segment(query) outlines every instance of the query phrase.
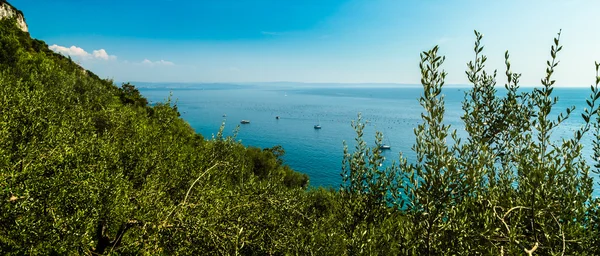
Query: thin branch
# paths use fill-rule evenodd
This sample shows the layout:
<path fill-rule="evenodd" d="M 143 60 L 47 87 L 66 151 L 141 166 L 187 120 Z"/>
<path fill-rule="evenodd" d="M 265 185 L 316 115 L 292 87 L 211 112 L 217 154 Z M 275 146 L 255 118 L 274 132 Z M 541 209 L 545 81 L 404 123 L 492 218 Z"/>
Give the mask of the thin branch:
<path fill-rule="evenodd" d="M 198 177 L 192 184 L 188 190 L 185 197 L 183 202 L 182 205 L 185 205 L 189 195 L 192 189 L 197 182 L 206 174 L 211 170 L 217 166 L 219 165 L 219 163 L 215 163 L 214 165 L 209 168 Z"/>
<path fill-rule="evenodd" d="M 528 249 L 524 249 L 525 252 L 530 256 L 534 255 L 533 254 L 537 249 L 539 245 L 539 244 L 540 243 L 536 242 L 533 248 L 529 250 Z"/>
<path fill-rule="evenodd" d="M 563 229 L 562 231 L 562 226 L 553 213 L 551 213 L 552 216 L 555 221 L 559 227 L 559 230 L 561 234 L 562 240 L 562 251 L 561 255 L 565 256 L 566 244 L 565 235 Z"/>
<path fill-rule="evenodd" d="M 127 222 L 122 224 L 117 233 L 117 234 L 116 238 L 112 241 L 109 243 L 112 244 L 111 248 L 109 251 L 109 253 L 113 251 L 116 247 L 119 247 L 122 241 L 122 238 L 124 235 L 131 227 L 141 225 L 141 222 L 136 220 L 130 220 Z"/>
<path fill-rule="evenodd" d="M 499 208 L 503 210 L 503 208 L 499 206 L 494 206 L 493 208 L 494 214 L 504 225 L 507 230 L 507 235 L 510 235 L 510 229 L 507 223 L 505 222 L 504 218 L 499 218 L 501 217 L 497 214 L 496 209 L 497 208 Z"/>
<path fill-rule="evenodd" d="M 532 209 L 529 207 L 519 206 L 515 206 L 517 207 L 514 207 L 510 209 L 504 214 L 503 219 L 507 217 L 510 212 L 517 209 Z"/>
<path fill-rule="evenodd" d="M 191 185 L 188 190 L 184 199 L 183 203 L 177 206 L 175 206 L 173 210 L 169 213 L 163 222 L 163 226 L 167 225 L 166 224 L 166 222 L 169 218 L 175 211 L 179 206 L 184 206 L 186 203 L 190 193 L 195 184 L 206 174 L 211 170 L 220 164 L 220 162 L 218 162 L 216 163 L 201 174 Z"/>

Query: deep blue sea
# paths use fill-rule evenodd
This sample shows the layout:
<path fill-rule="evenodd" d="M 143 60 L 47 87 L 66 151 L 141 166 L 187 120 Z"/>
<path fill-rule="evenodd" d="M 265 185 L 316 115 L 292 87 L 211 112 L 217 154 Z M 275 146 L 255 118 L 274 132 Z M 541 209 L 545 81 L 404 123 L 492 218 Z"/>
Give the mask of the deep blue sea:
<path fill-rule="evenodd" d="M 232 84 L 182 84 L 160 83 L 135 83 L 141 92 L 151 103 L 164 102 L 172 93 L 172 100 L 175 101 L 183 118 L 199 133 L 208 138 L 217 133 L 221 124 L 225 121 L 225 135 L 232 135 L 236 127 L 241 126 L 236 139 L 249 146 L 263 147 L 283 146 L 286 152 L 285 162 L 295 170 L 308 174 L 311 186 L 339 186 L 344 140 L 353 146 L 355 135 L 351 125 L 351 120 L 356 120 L 358 113 L 362 113 L 363 119 L 369 121 L 365 131 L 365 139 L 373 145 L 375 131 L 382 131 L 385 137 L 384 142 L 391 145 L 391 150 L 384 151 L 387 164 L 397 160 L 400 152 L 411 161 L 415 160 L 415 155 L 411 148 L 415 141 L 414 129 L 421 121 L 420 116 L 422 109 L 417 100 L 423 91 L 418 85 L 346 84 L 295 84 L 291 83 L 249 84 L 236 85 Z M 554 115 L 572 105 L 576 106 L 575 112 L 552 136 L 557 139 L 567 136 L 572 136 L 574 130 L 582 126 L 581 112 L 586 105 L 585 101 L 590 92 L 589 88 L 555 88 L 554 95 L 559 97 L 559 101 L 555 108 Z M 465 134 L 461 118 L 464 93 L 469 88 L 449 87 L 443 90 L 446 103 L 445 123 L 449 124 L 461 134 Z M 592 150 L 591 137 L 589 133 L 584 142 L 584 154 L 591 159 Z M 250 124 L 239 125 L 242 119 L 251 120 Z M 312 127 L 319 122 L 323 129 L 317 130 Z M 594 193 L 598 194 L 598 184 Z"/>

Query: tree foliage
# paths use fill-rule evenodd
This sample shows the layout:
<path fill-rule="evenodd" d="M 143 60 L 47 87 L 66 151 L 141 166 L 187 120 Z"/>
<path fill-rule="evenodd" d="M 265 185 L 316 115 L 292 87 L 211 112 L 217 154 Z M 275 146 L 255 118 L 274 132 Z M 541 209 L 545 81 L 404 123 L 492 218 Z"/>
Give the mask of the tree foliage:
<path fill-rule="evenodd" d="M 306 175 L 294 171 L 283 162 L 284 148 L 278 147 L 262 149 L 244 146 L 233 137 L 223 137 L 223 127 L 210 139 L 198 134 L 180 117 L 175 104 L 169 100 L 151 106 L 134 85 L 126 83 L 118 87 L 73 63 L 70 59 L 50 51 L 44 42 L 32 39 L 15 25 L 12 19 L 0 20 L 0 255 L 88 254 L 281 255 L 438 255 L 474 254 L 509 255 L 596 255 L 600 254 L 600 202 L 593 197 L 591 172 L 600 169 L 599 63 L 580 128 L 569 138 L 553 141 L 551 134 L 573 113 L 574 108 L 567 108 L 555 118 L 554 75 L 561 49 L 559 33 L 552 46 L 542 87 L 523 92 L 519 87 L 520 74 L 511 71 L 509 53 L 505 53 L 505 95 L 497 91 L 497 71 L 486 72 L 481 33 L 475 32 L 474 60 L 468 63 L 466 74 L 472 86 L 463 101 L 465 136 L 459 136 L 451 126 L 444 123 L 444 59 L 437 46 L 421 54 L 422 122 L 414 129 L 416 161 L 410 162 L 401 154 L 396 165 L 384 166 L 381 152 L 382 134 L 377 133 L 372 147 L 363 138 L 364 125 L 360 115 L 352 125 L 356 133 L 355 146 L 351 151 L 345 143 L 341 188 L 312 188 Z M 585 134 L 592 132 L 595 163 L 587 163 L 581 144 Z"/>
<path fill-rule="evenodd" d="M 293 226 L 281 225 L 288 217 L 297 215 L 295 205 L 303 203 L 302 191 L 308 184 L 307 176 L 293 171 L 280 160 L 285 151 L 279 148 L 264 150 L 244 147 L 233 139 L 220 136 L 206 140 L 181 119 L 175 107 L 170 101 L 150 106 L 133 85 L 126 83 L 117 89 L 110 80 L 101 80 L 63 56 L 51 52 L 43 42 L 29 39 L 29 35 L 17 29 L 12 20 L 0 20 L 0 61 L 0 227 L 0 254 L 91 254 L 122 253 L 126 254 L 183 252 L 218 253 L 225 254 L 238 250 L 260 254 L 282 248 L 281 240 L 268 239 L 269 235 L 294 230 Z"/>

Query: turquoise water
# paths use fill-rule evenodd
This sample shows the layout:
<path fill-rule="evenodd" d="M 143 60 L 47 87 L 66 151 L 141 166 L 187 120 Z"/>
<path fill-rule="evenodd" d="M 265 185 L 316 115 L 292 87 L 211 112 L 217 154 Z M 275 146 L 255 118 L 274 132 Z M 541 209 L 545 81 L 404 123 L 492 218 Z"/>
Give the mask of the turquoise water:
<path fill-rule="evenodd" d="M 393 147 L 384 152 L 387 164 L 397 159 L 401 151 L 411 162 L 416 158 L 411 148 L 415 140 L 413 130 L 421 120 L 420 116 L 422 109 L 417 100 L 423 91 L 420 86 L 343 85 L 279 84 L 257 85 L 205 84 L 152 84 L 136 83 L 144 96 L 152 103 L 165 101 L 171 92 L 183 118 L 198 132 L 208 139 L 219 131 L 220 124 L 225 121 L 225 135 L 232 135 L 236 127 L 241 125 L 237 137 L 245 145 L 261 147 L 283 146 L 286 151 L 285 162 L 298 171 L 309 174 L 311 186 L 339 186 L 341 179 L 340 175 L 344 140 L 352 147 L 355 135 L 351 125 L 351 120 L 355 120 L 359 112 L 369 122 L 365 130 L 365 139 L 373 145 L 375 130 L 384 132 L 384 141 Z M 575 113 L 554 133 L 553 138 L 559 139 L 564 136 L 572 136 L 573 132 L 582 125 L 581 113 L 590 89 L 578 88 L 574 89 L 558 88 L 553 93 L 560 98 L 555 110 L 563 110 L 572 105 L 577 107 Z M 459 135 L 464 133 L 464 126 L 460 117 L 464 113 L 461 109 L 465 88 L 445 88 L 443 92 L 446 102 L 445 122 L 458 130 Z M 584 154 L 589 157 L 592 153 L 591 137 L 587 136 L 584 142 Z M 312 127 L 319 122 L 323 129 L 316 130 Z M 248 119 L 252 123 L 240 125 L 242 119 Z"/>

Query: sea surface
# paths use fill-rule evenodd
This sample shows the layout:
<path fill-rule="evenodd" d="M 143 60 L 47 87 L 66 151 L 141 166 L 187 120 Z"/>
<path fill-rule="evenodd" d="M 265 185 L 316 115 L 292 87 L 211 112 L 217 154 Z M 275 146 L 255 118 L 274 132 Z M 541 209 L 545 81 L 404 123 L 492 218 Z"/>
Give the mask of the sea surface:
<path fill-rule="evenodd" d="M 375 144 L 375 131 L 381 131 L 384 135 L 384 143 L 391 145 L 391 150 L 384 151 L 387 165 L 398 160 L 400 151 L 410 161 L 415 161 L 415 153 L 410 149 L 415 141 L 414 129 L 421 121 L 422 108 L 417 101 L 423 91 L 419 85 L 368 84 L 306 84 L 284 83 L 249 84 L 188 84 L 166 83 L 135 83 L 142 93 L 151 103 L 164 102 L 170 97 L 177 105 L 182 117 L 199 133 L 208 138 L 217 133 L 221 124 L 225 121 L 225 135 L 233 135 L 234 130 L 239 126 L 239 131 L 236 138 L 245 145 L 264 148 L 280 145 L 285 149 L 285 162 L 294 169 L 309 175 L 311 186 L 328 186 L 337 187 L 341 182 L 340 174 L 343 155 L 343 141 L 347 141 L 350 147 L 354 146 L 355 134 L 351 126 L 351 121 L 356 119 L 360 112 L 364 121 L 369 121 L 365 129 L 364 138 L 371 145 Z M 553 139 L 570 138 L 575 130 L 583 125 L 581 114 L 586 105 L 585 101 L 590 93 L 589 88 L 556 88 L 552 94 L 559 97 L 559 102 L 554 106 L 553 117 L 570 106 L 577 106 L 573 114 L 553 134 Z M 459 118 L 463 115 L 462 102 L 468 87 L 455 86 L 443 89 L 446 105 L 445 123 L 451 125 L 451 129 L 456 129 L 459 135 L 465 135 L 463 121 Z M 583 140 L 585 156 L 591 160 L 592 148 L 591 133 Z M 250 120 L 250 124 L 239 124 L 242 119 Z M 595 184 L 595 195 L 599 194 L 599 185 Z M 313 129 L 316 123 L 321 125 L 322 129 Z M 500 94 L 506 93 L 503 89 L 499 89 Z"/>

